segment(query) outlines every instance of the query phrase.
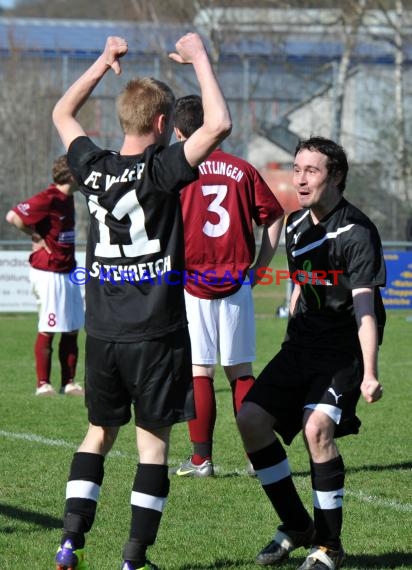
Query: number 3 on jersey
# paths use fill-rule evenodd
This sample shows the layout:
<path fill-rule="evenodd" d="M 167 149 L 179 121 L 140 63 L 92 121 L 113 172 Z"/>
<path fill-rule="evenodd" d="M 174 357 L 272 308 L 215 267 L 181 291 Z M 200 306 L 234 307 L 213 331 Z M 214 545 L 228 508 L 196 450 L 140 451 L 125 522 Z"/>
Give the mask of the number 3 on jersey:
<path fill-rule="evenodd" d="M 159 239 L 149 239 L 146 230 L 145 225 L 144 212 L 137 198 L 135 190 L 131 190 L 123 196 L 116 204 L 111 213 L 119 221 L 127 215 L 130 220 L 130 224 L 129 231 L 131 244 L 122 244 L 122 248 L 125 256 L 132 257 L 156 253 L 160 252 L 160 243 Z M 106 217 L 109 212 L 99 204 L 97 196 L 91 195 L 88 201 L 89 212 L 98 220 L 99 236 L 99 242 L 96 243 L 95 251 L 95 255 L 100 257 L 109 258 L 121 257 L 122 255 L 119 245 L 110 243 L 110 229 L 105 223 Z"/>
<path fill-rule="evenodd" d="M 219 221 L 216 223 L 206 222 L 203 227 L 203 231 L 207 236 L 216 238 L 225 234 L 229 228 L 230 222 L 230 218 L 229 213 L 221 204 L 226 196 L 229 188 L 225 185 L 204 185 L 202 188 L 202 192 L 204 196 L 216 194 L 215 198 L 209 205 L 207 210 L 214 213 L 219 217 Z"/>

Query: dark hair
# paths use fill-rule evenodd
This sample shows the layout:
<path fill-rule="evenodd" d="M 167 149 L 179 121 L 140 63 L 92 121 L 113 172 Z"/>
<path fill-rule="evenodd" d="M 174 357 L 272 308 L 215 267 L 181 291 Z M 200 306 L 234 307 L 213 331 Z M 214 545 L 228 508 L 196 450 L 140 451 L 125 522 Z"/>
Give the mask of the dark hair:
<path fill-rule="evenodd" d="M 56 184 L 61 185 L 69 183 L 73 181 L 73 177 L 68 165 L 67 155 L 61 155 L 55 159 L 53 163 L 52 174 L 53 182 Z"/>
<path fill-rule="evenodd" d="M 328 158 L 327 164 L 328 172 L 330 177 L 340 177 L 338 188 L 342 194 L 345 188 L 347 175 L 349 167 L 346 154 L 342 146 L 329 139 L 321 137 L 312 137 L 310 138 L 299 142 L 296 147 L 294 156 L 304 149 L 311 151 L 317 151 L 327 156 Z"/>
<path fill-rule="evenodd" d="M 195 95 L 189 95 L 177 99 L 175 107 L 174 125 L 182 132 L 183 136 L 187 138 L 193 134 L 203 123 L 203 109 L 201 96 Z"/>

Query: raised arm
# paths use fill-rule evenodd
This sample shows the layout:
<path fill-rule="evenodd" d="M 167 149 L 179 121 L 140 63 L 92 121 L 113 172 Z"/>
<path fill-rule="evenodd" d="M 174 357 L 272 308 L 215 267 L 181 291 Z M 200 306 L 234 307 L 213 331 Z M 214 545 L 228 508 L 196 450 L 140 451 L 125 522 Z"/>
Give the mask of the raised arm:
<path fill-rule="evenodd" d="M 179 63 L 186 64 L 192 64 L 200 86 L 204 116 L 203 125 L 192 134 L 184 143 L 184 151 L 189 164 L 194 167 L 199 165 L 231 132 L 232 123 L 228 107 L 214 72 L 203 42 L 197 33 L 189 33 L 182 37 L 176 44 L 176 52 L 169 55 L 170 58 Z"/>
<path fill-rule="evenodd" d="M 118 76 L 121 72 L 119 58 L 126 54 L 128 48 L 126 40 L 119 37 L 112 36 L 107 38 L 106 44 L 104 50 L 97 60 L 88 68 L 84 74 L 71 85 L 56 104 L 53 111 L 52 116 L 54 124 L 60 136 L 64 146 L 68 149 L 72 141 L 79 136 L 85 135 L 85 131 L 75 117 L 90 95 L 96 86 L 108 70 L 112 69 Z"/>

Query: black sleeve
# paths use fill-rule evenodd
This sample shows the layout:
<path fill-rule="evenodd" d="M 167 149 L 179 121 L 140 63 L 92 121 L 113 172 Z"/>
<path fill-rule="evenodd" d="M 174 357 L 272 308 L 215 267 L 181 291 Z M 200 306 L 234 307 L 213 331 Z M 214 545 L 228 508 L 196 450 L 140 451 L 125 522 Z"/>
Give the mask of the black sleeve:
<path fill-rule="evenodd" d="M 177 192 L 190 183 L 198 179 L 198 169 L 192 167 L 188 162 L 184 153 L 184 143 L 175 143 L 168 147 L 159 149 L 154 155 L 152 163 L 152 178 L 158 188 L 166 192 Z"/>
<path fill-rule="evenodd" d="M 103 156 L 112 152 L 110 151 L 104 150 L 93 143 L 91 139 L 85 136 L 80 136 L 73 140 L 68 149 L 67 156 L 69 166 L 72 173 L 77 182 L 82 185 L 90 170 L 90 166 L 93 162 L 98 160 Z"/>
<path fill-rule="evenodd" d="M 379 235 L 375 227 L 371 225 L 370 227 L 364 226 L 357 226 L 356 231 L 352 233 L 351 239 L 346 242 L 344 248 L 344 253 L 349 280 L 351 289 L 366 287 L 384 286 L 386 283 L 386 269 Z"/>

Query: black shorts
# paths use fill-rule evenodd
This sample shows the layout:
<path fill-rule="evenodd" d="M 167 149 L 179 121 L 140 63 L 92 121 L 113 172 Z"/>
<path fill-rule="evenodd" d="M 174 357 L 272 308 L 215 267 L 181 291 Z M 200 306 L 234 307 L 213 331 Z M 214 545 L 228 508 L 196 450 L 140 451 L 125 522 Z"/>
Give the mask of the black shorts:
<path fill-rule="evenodd" d="M 135 421 L 136 425 L 145 429 L 155 429 L 168 426 L 195 418 L 192 378 L 190 340 L 187 328 L 152 340 L 131 343 L 109 342 L 87 336 L 86 341 L 86 369 L 85 390 L 89 421 L 96 426 L 120 426 L 128 423 L 131 418 L 131 406 L 134 405 Z"/>
<path fill-rule="evenodd" d="M 357 350 L 350 352 L 318 351 L 285 347 L 267 364 L 243 400 L 256 403 L 275 418 L 274 430 L 281 436 L 285 443 L 289 445 L 302 428 L 303 415 L 305 407 L 312 408 L 317 405 L 337 417 L 335 432 L 335 438 L 359 432 L 360 422 L 356 415 L 356 407 L 360 394 L 360 386 L 363 376 L 363 365 L 361 356 Z"/>

